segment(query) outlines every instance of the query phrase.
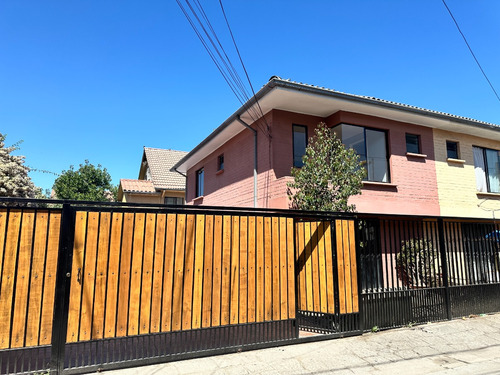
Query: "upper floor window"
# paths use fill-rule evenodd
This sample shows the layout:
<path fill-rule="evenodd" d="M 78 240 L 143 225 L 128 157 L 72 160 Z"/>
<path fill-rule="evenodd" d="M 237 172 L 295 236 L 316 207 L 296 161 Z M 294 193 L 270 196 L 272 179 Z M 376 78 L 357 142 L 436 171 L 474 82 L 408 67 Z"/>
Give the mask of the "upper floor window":
<path fill-rule="evenodd" d="M 408 153 L 421 154 L 420 137 L 419 135 L 412 134 L 406 133 L 406 150 Z"/>
<path fill-rule="evenodd" d="M 218 156 L 217 161 L 217 171 L 221 171 L 224 170 L 224 154 L 222 154 Z"/>
<path fill-rule="evenodd" d="M 203 196 L 204 192 L 204 169 L 202 168 L 196 171 L 196 197 L 198 197 Z"/>
<path fill-rule="evenodd" d="M 342 124 L 335 127 L 334 129 L 338 137 L 346 147 L 354 149 L 360 157 L 360 160 L 365 162 L 365 166 L 367 173 L 365 180 L 377 182 L 389 182 L 389 178 L 388 155 L 387 150 L 386 135 L 385 131 L 371 129 L 352 125 Z"/>
<path fill-rule="evenodd" d="M 500 152 L 496 150 L 473 146 L 473 152 L 477 190 L 480 192 L 500 193 Z"/>
<path fill-rule="evenodd" d="M 299 168 L 303 166 L 302 158 L 305 152 L 307 145 L 307 127 L 300 125 L 293 125 L 293 166 Z"/>
<path fill-rule="evenodd" d="M 458 142 L 450 141 L 446 141 L 447 154 L 447 158 L 454 159 L 459 159 L 459 153 L 458 146 Z"/>

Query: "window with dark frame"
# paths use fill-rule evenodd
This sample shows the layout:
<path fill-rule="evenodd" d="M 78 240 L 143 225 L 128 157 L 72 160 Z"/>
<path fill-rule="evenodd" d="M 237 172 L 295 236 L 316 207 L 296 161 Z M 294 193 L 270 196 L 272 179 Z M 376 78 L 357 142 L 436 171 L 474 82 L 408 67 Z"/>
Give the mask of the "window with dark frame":
<path fill-rule="evenodd" d="M 221 171 L 224 170 L 224 154 L 222 154 L 218 156 L 217 161 L 217 171 Z"/>
<path fill-rule="evenodd" d="M 204 169 L 202 168 L 196 171 L 196 197 L 198 197 L 203 196 L 204 192 Z"/>
<path fill-rule="evenodd" d="M 302 157 L 304 156 L 307 145 L 307 127 L 302 125 L 296 125 L 294 124 L 292 129 L 293 133 L 293 166 L 300 169 L 303 165 Z"/>
<path fill-rule="evenodd" d="M 406 150 L 408 153 L 421 154 L 420 139 L 420 135 L 406 133 Z"/>
<path fill-rule="evenodd" d="M 458 142 L 450 141 L 446 141 L 447 157 L 448 158 L 455 159 L 459 159 L 458 144 Z"/>
<path fill-rule="evenodd" d="M 167 205 L 184 205 L 184 198 L 180 197 L 165 197 L 164 200 L 164 204 Z"/>

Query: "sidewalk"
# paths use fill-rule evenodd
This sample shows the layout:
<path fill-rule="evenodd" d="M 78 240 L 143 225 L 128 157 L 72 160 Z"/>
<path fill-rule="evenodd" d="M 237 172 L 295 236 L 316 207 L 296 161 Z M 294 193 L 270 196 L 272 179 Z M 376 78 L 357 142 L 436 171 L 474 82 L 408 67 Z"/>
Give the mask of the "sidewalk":
<path fill-rule="evenodd" d="M 104 375 L 161 374 L 261 374 L 265 375 L 298 374 L 422 374 L 459 375 L 463 374 L 486 375 L 500 374 L 500 313 L 496 314 L 423 325 L 374 333 L 367 333 L 361 336 L 302 344 L 187 360 L 157 365 L 110 371 L 105 371 Z"/>

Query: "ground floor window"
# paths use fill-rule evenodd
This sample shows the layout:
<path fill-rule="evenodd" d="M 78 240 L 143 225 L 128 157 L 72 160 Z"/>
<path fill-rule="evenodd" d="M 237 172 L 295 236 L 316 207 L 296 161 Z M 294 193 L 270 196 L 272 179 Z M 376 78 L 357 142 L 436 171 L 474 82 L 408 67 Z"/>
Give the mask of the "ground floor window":
<path fill-rule="evenodd" d="M 180 197 L 165 197 L 164 202 L 165 205 L 184 205 L 184 198 Z"/>

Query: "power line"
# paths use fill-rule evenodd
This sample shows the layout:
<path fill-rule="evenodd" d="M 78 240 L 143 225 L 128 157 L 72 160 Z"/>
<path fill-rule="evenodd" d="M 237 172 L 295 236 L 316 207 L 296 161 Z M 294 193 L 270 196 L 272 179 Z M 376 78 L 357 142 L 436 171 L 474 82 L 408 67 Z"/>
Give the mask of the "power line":
<path fill-rule="evenodd" d="M 461 30 L 456 20 L 451 11 L 444 0 L 442 0 L 443 3 L 449 13 L 455 24 L 459 32 L 463 38 L 470 52 L 482 73 L 485 78 L 493 91 L 498 101 L 500 102 L 500 98 L 497 92 L 490 81 L 483 69 L 471 48 L 465 36 Z"/>

